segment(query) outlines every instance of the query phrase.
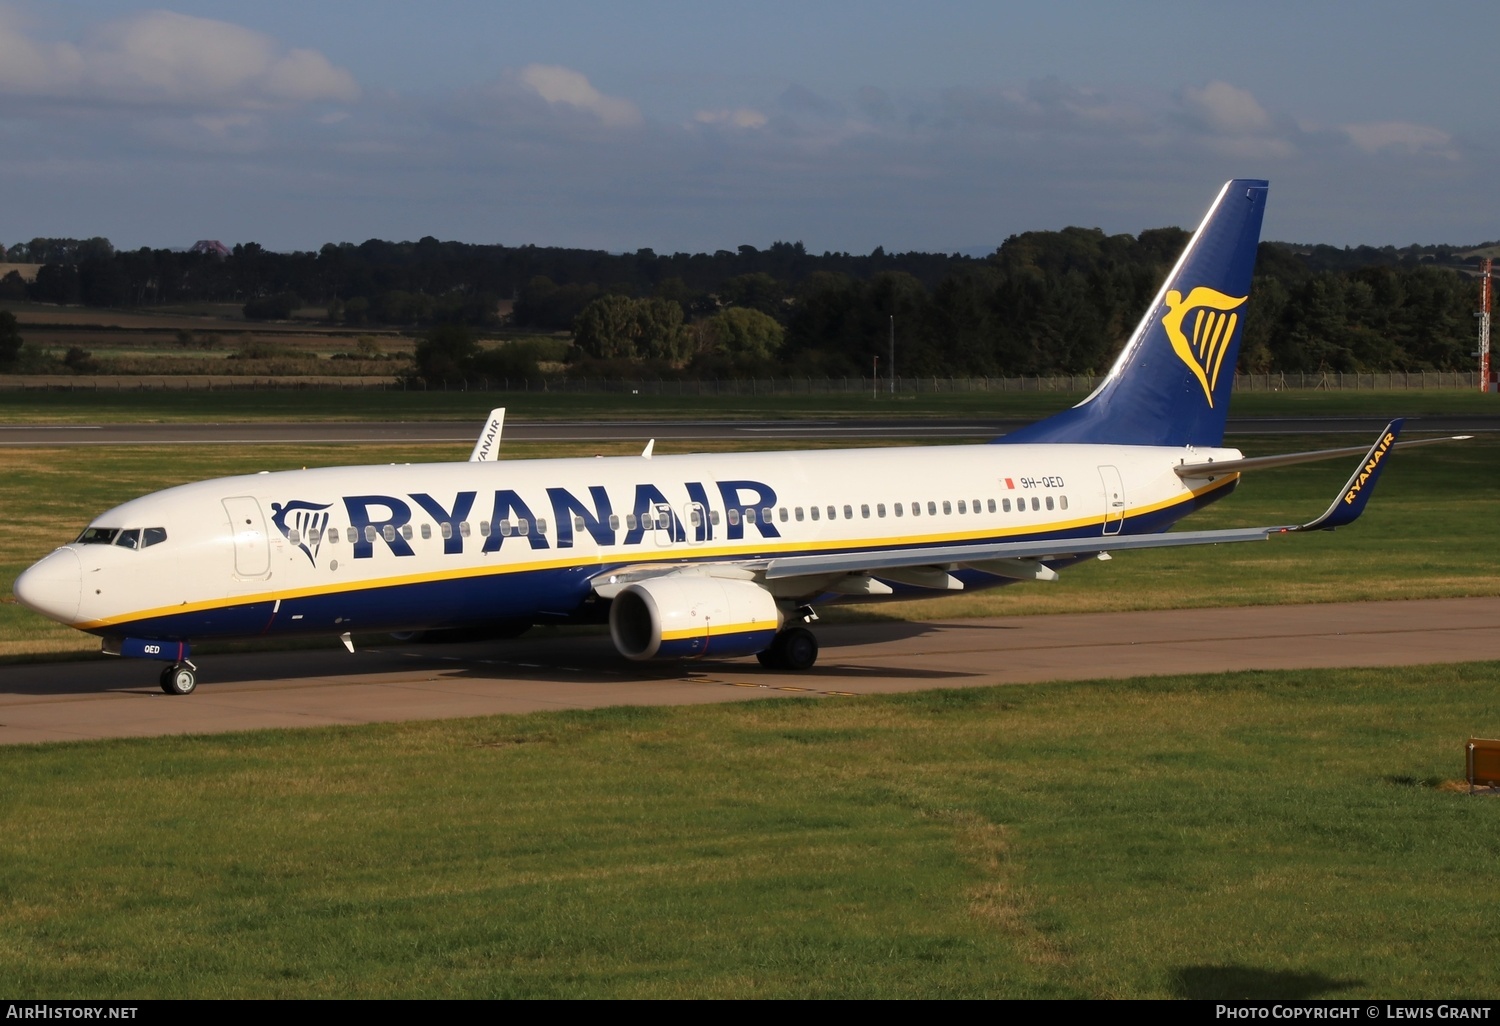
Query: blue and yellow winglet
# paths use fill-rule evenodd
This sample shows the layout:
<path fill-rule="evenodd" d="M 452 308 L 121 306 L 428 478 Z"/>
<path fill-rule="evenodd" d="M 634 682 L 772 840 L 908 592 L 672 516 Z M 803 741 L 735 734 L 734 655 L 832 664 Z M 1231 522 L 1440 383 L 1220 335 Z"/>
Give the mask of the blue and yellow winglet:
<path fill-rule="evenodd" d="M 1349 524 L 1360 516 L 1368 502 L 1389 455 L 1404 424 L 1404 419 L 1399 418 L 1390 422 L 1381 432 L 1345 485 L 1340 494 L 1322 516 L 1306 524 L 1288 530 L 1295 531 L 1330 530 Z"/>

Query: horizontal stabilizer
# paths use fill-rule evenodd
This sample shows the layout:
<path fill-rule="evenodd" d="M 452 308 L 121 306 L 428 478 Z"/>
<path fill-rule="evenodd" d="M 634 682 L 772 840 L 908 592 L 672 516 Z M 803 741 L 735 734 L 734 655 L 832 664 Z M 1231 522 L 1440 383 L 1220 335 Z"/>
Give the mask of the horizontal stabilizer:
<path fill-rule="evenodd" d="M 1224 474 L 1281 467 L 1357 455 L 1367 452 L 1366 446 L 1340 448 L 1202 463 L 1186 463 L 1175 466 L 1173 470 L 1180 477 L 1198 479 L 1220 476 Z M 1395 442 L 1392 448 L 1408 448 L 1447 442 L 1473 439 L 1473 435 L 1459 435 L 1401 441 Z"/>

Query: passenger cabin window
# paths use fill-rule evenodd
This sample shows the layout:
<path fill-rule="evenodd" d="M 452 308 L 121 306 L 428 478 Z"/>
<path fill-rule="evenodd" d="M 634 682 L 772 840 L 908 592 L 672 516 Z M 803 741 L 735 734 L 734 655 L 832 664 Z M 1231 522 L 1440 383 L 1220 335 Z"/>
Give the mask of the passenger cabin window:
<path fill-rule="evenodd" d="M 835 506 L 828 506 L 826 511 L 828 520 L 833 520 L 837 519 L 837 511 Z"/>
<path fill-rule="evenodd" d="M 783 523 L 787 523 L 789 517 L 788 510 L 786 507 L 778 507 L 779 520 Z"/>
<path fill-rule="evenodd" d="M 481 520 L 479 524 L 479 533 L 481 537 L 488 537 L 491 533 L 491 522 L 487 520 Z M 509 532 L 501 530 L 501 534 L 505 534 Z"/>
<path fill-rule="evenodd" d="M 287 540 L 292 544 L 297 546 L 300 542 L 300 532 L 295 528 L 290 528 L 287 532 Z"/>
<path fill-rule="evenodd" d="M 610 514 L 608 521 L 609 527 L 611 531 L 618 531 L 620 527 L 620 517 L 616 514 Z"/>
<path fill-rule="evenodd" d="M 845 519 L 853 519 L 852 507 L 846 504 L 843 508 L 843 515 Z"/>
<path fill-rule="evenodd" d="M 445 540 L 451 539 L 453 535 L 453 530 L 451 522 L 445 522 L 440 525 L 440 536 Z"/>
<path fill-rule="evenodd" d="M 886 506 L 882 503 L 878 503 L 876 506 L 877 517 L 882 518 L 886 518 Z"/>
<path fill-rule="evenodd" d="M 868 504 L 862 504 L 860 508 L 861 510 L 861 517 L 867 520 L 870 516 L 870 508 Z"/>
<path fill-rule="evenodd" d="M 957 506 L 957 510 L 959 514 L 965 514 L 967 511 L 965 500 L 959 500 Z"/>
<path fill-rule="evenodd" d="M 711 510 L 709 515 L 710 517 L 710 524 L 714 526 L 719 525 L 720 521 L 719 512 L 716 510 Z"/>
<path fill-rule="evenodd" d="M 915 517 L 921 515 L 921 502 L 911 502 L 911 515 Z"/>
<path fill-rule="evenodd" d="M 951 501 L 945 500 L 942 504 L 943 515 L 951 515 L 952 511 Z"/>
<path fill-rule="evenodd" d="M 366 542 L 373 543 L 376 539 L 376 528 L 372 525 L 365 525 L 364 534 Z"/>
<path fill-rule="evenodd" d="M 427 540 L 431 538 L 431 525 L 425 523 L 421 525 L 420 532 L 421 537 L 423 540 Z M 448 527 L 445 523 L 444 527 Z"/>
<path fill-rule="evenodd" d="M 747 525 L 753 525 L 756 521 L 756 513 L 755 509 L 751 508 L 744 511 L 744 520 Z"/>
<path fill-rule="evenodd" d="M 771 523 L 773 519 L 773 509 L 770 507 L 761 508 L 761 523 Z"/>
<path fill-rule="evenodd" d="M 329 528 L 326 533 L 326 541 L 331 544 L 339 542 L 340 538 L 340 531 L 336 528 Z"/>
<path fill-rule="evenodd" d="M 1031 501 L 1031 509 L 1034 511 L 1038 511 L 1040 508 L 1040 503 L 1038 497 L 1033 496 L 1030 501 Z"/>
<path fill-rule="evenodd" d="M 381 535 L 387 543 L 394 542 L 396 535 L 394 526 L 390 524 L 385 524 L 381 531 Z"/>
<path fill-rule="evenodd" d="M 727 512 L 728 523 L 732 526 L 738 525 L 739 521 L 739 510 L 731 508 Z"/>
<path fill-rule="evenodd" d="M 816 521 L 820 520 L 820 511 L 819 507 L 813 506 L 810 509 L 810 514 L 811 520 Z"/>
<path fill-rule="evenodd" d="M 794 512 L 794 517 L 797 522 L 802 522 L 804 519 L 804 509 L 801 507 L 795 507 Z"/>
<path fill-rule="evenodd" d="M 1011 512 L 1011 500 L 1005 497 L 1002 501 L 1002 512 Z"/>
<path fill-rule="evenodd" d="M 1059 496 L 1059 505 L 1062 510 L 1068 510 L 1068 500 L 1066 495 Z"/>
<path fill-rule="evenodd" d="M 470 537 L 471 533 L 469 522 L 465 521 L 459 523 L 459 532 L 462 538 L 466 538 Z"/>
<path fill-rule="evenodd" d="M 937 511 L 935 502 L 929 500 L 927 504 L 927 511 L 928 515 L 936 515 Z"/>
<path fill-rule="evenodd" d="M 1054 498 L 1050 495 L 1045 497 L 1045 506 L 1049 511 L 1054 509 Z"/>
<path fill-rule="evenodd" d="M 995 499 L 991 498 L 987 500 L 987 508 L 989 513 L 996 513 L 996 503 Z M 1008 510 L 1008 503 L 1007 508 Z"/>
<path fill-rule="evenodd" d="M 896 517 L 903 517 L 903 504 L 898 502 L 893 504 L 893 510 Z"/>

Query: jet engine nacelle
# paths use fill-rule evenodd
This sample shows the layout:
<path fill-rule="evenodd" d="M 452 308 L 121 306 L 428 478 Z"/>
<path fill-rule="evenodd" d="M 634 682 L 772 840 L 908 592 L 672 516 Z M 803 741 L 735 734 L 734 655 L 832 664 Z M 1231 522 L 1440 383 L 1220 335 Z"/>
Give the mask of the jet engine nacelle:
<path fill-rule="evenodd" d="M 619 653 L 633 660 L 744 656 L 767 650 L 781 625 L 782 615 L 769 592 L 753 582 L 697 576 L 672 576 L 627 585 L 613 600 L 609 616 L 611 636 Z"/>

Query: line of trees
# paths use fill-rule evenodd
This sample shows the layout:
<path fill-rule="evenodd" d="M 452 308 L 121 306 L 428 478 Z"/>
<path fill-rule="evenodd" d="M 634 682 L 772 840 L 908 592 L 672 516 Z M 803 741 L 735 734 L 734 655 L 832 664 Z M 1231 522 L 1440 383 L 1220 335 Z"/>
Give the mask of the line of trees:
<path fill-rule="evenodd" d="M 1177 227 L 1110 236 L 1096 229 L 1069 228 L 1013 236 L 987 257 L 921 253 L 811 254 L 798 242 L 704 254 L 609 253 L 561 248 L 482 246 L 425 238 L 413 243 L 330 244 L 315 252 L 272 253 L 253 243 L 237 245 L 227 257 L 162 250 L 115 251 L 107 240 L 38 239 L 6 255 L 46 257 L 31 284 L 12 274 L 0 281 L 0 298 L 132 308 L 196 301 L 234 302 L 252 319 L 283 319 L 311 305 L 342 325 L 465 326 L 470 337 L 499 331 L 571 334 L 568 369 L 589 376 L 659 374 L 732 376 L 864 374 L 886 350 L 890 318 L 895 317 L 903 373 L 938 376 L 1097 373 L 1107 368 L 1189 236 Z M 1262 243 L 1239 369 L 1250 371 L 1401 371 L 1466 369 L 1471 363 L 1476 262 L 1453 247 L 1345 248 Z M 418 374 L 431 377 L 481 373 L 476 352 L 418 360 Z M 521 346 L 502 360 L 525 375 L 539 372 Z"/>

